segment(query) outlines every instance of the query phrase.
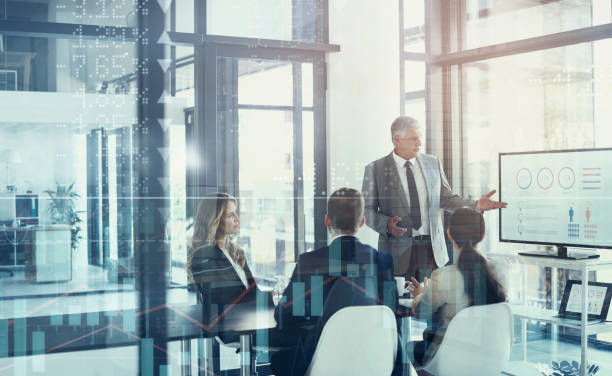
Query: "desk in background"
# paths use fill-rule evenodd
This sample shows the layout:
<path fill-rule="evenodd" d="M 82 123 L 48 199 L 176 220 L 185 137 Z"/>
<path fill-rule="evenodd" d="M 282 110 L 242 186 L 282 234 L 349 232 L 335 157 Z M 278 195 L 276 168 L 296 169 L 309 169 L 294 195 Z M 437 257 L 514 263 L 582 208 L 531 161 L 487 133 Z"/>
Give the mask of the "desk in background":
<path fill-rule="evenodd" d="M 4 270 L 13 270 L 22 268 L 25 264 L 25 250 L 30 242 L 28 228 L 24 227 L 8 227 L 2 226 L 0 229 L 0 267 Z"/>
<path fill-rule="evenodd" d="M 68 225 L 44 225 L 42 226 L 12 227 L 0 227 L 0 263 L 2 268 L 18 268 L 25 265 L 25 278 L 35 282 L 55 282 L 72 280 L 71 227 Z"/>

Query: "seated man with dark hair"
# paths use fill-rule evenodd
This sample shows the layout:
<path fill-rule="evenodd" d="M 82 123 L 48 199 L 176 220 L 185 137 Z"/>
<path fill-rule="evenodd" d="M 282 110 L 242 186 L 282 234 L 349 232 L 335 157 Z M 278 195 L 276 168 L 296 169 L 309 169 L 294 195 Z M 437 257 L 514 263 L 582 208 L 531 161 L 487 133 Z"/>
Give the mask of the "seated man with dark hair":
<path fill-rule="evenodd" d="M 285 345 L 290 344 L 290 348 L 278 352 L 272 356 L 272 368 L 275 375 L 303 375 L 307 370 L 315 350 L 325 322 L 337 311 L 344 307 L 353 306 L 383 304 L 388 305 L 394 312 L 397 305 L 397 290 L 393 275 L 393 260 L 391 256 L 361 243 L 355 234 L 365 224 L 364 209 L 364 199 L 358 191 L 348 188 L 341 188 L 333 193 L 328 200 L 325 223 L 333 236 L 330 245 L 301 255 L 288 285 L 275 311 L 275 316 L 278 326 L 271 336 L 271 343 L 274 347 L 274 337 L 281 337 Z M 340 299 L 336 296 L 333 302 L 325 300 L 336 284 L 346 284 L 353 287 L 345 290 L 351 292 Z"/>

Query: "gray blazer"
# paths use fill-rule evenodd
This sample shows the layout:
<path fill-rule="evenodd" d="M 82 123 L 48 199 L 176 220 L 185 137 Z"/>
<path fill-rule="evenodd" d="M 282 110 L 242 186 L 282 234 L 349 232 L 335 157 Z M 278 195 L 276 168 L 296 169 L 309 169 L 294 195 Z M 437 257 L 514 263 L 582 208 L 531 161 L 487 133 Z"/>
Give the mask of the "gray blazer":
<path fill-rule="evenodd" d="M 387 224 L 391 217 L 398 216 L 403 219 L 399 226 L 411 228 L 410 208 L 395 165 L 392 153 L 373 162 L 366 166 L 364 175 L 362 191 L 365 201 L 365 212 L 366 224 L 375 231 L 379 233 L 378 250 L 391 253 L 394 260 L 398 260 L 407 252 L 411 252 L 412 243 L 411 232 L 407 231 L 402 237 L 396 238 L 387 232 Z M 477 201 L 465 199 L 453 192 L 449 184 L 437 156 L 425 154 L 418 154 L 416 158 L 422 170 L 426 184 L 428 194 L 430 229 L 433 251 L 436 263 L 440 267 L 444 266 L 449 260 L 444 236 L 443 209 L 451 211 L 464 206 L 475 207 Z"/>

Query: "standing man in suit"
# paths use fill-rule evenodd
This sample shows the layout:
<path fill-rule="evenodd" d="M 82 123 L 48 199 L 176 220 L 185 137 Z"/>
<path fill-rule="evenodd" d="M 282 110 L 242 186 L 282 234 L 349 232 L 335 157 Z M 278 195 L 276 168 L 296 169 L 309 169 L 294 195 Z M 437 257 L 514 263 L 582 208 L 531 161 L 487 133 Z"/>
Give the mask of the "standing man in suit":
<path fill-rule="evenodd" d="M 494 190 L 485 195 L 477 201 L 465 199 L 452 191 L 437 156 L 420 153 L 421 135 L 418 122 L 413 118 L 406 116 L 400 116 L 391 124 L 391 133 L 394 149 L 390 154 L 367 165 L 365 169 L 362 191 L 365 199 L 365 214 L 367 226 L 379 233 L 378 250 L 391 253 L 394 261 L 394 274 L 398 276 L 415 277 L 419 282 L 430 276 L 432 271 L 447 264 L 449 260 L 444 235 L 442 209 L 451 211 L 466 206 L 482 211 L 506 207 L 506 203 L 491 200 Z"/>
<path fill-rule="evenodd" d="M 277 352 L 272 358 L 272 368 L 275 375 L 303 375 L 308 368 L 324 324 L 336 311 L 347 306 L 385 304 L 395 310 L 398 300 L 397 290 L 393 275 L 393 259 L 386 253 L 379 252 L 371 247 L 361 243 L 355 235 L 359 228 L 364 225 L 364 199 L 358 191 L 348 188 L 341 188 L 333 193 L 328 200 L 325 223 L 332 235 L 331 245 L 300 255 L 290 282 L 284 292 L 275 312 L 278 328 L 271 336 L 270 345 L 289 345 L 288 349 Z M 336 293 L 333 303 L 326 298 L 333 289 L 351 292 L 343 295 L 341 300 Z M 279 344 L 273 338 L 279 338 L 285 343 Z"/>

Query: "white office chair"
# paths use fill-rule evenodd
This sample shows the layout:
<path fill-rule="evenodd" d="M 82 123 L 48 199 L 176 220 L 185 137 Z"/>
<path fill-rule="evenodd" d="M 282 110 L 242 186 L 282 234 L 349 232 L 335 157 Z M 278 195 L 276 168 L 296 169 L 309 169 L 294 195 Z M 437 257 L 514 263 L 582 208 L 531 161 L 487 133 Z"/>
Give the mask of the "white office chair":
<path fill-rule="evenodd" d="M 476 374 L 489 375 L 499 375 L 509 359 L 513 335 L 513 317 L 510 307 L 507 303 L 474 306 L 463 309 L 451 320 L 438 351 L 427 365 L 421 368 L 434 376 L 472 376 Z"/>
<path fill-rule="evenodd" d="M 389 376 L 392 372 L 396 356 L 398 339 L 396 321 L 391 309 L 383 305 L 375 305 L 371 306 L 355 306 L 343 308 L 332 315 L 325 325 L 320 337 L 306 376 L 326 376 L 349 375 L 357 376 L 361 375 L 373 376 L 380 375 Z"/>

